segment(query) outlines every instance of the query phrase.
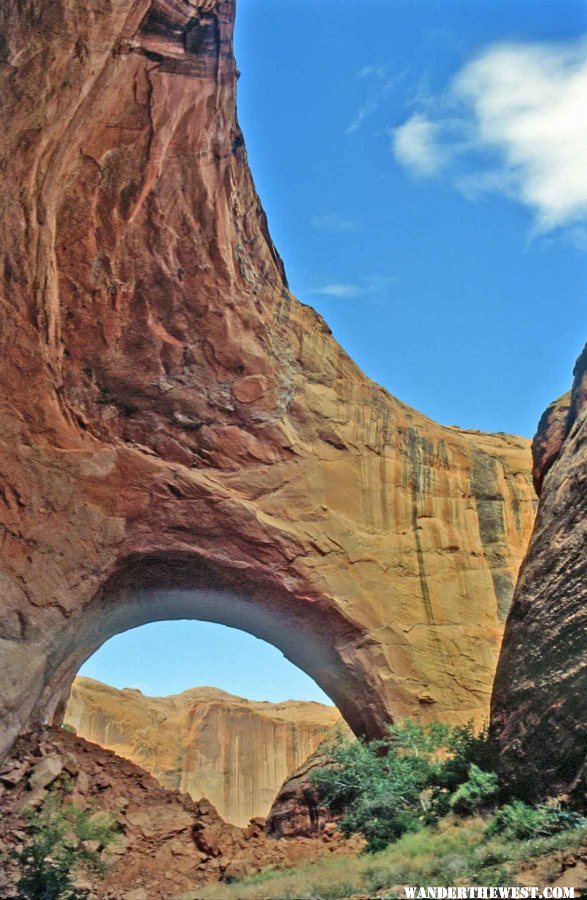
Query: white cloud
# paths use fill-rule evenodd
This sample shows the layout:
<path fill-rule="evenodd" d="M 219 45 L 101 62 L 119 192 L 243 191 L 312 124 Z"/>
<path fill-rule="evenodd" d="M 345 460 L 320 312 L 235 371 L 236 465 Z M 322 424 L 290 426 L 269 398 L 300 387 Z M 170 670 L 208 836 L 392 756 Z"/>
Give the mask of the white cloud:
<path fill-rule="evenodd" d="M 396 159 L 414 174 L 423 177 L 435 175 L 440 171 L 445 163 L 446 153 L 441 140 L 441 126 L 420 114 L 414 114 L 407 122 L 392 131 L 393 149 Z"/>
<path fill-rule="evenodd" d="M 345 130 L 346 135 L 352 134 L 358 130 L 366 119 L 377 111 L 387 94 L 401 82 L 407 74 L 406 70 L 396 73 L 391 73 L 388 66 L 377 66 L 367 65 L 355 72 L 355 79 L 364 82 L 366 96 L 353 119 Z"/>
<path fill-rule="evenodd" d="M 343 298 L 355 296 L 360 293 L 360 289 L 356 285 L 350 284 L 344 284 L 330 284 L 313 290 L 311 293 L 319 295 L 334 297 L 339 298 Z"/>
<path fill-rule="evenodd" d="M 395 276 L 376 274 L 361 276 L 356 283 L 331 283 L 308 291 L 308 293 L 318 295 L 340 298 L 358 297 L 359 296 L 372 302 L 385 302 L 390 299 L 390 293 L 397 280 Z"/>
<path fill-rule="evenodd" d="M 357 223 L 338 213 L 327 213 L 313 216 L 310 222 L 313 227 L 336 233 L 352 232 L 357 230 Z"/>
<path fill-rule="evenodd" d="M 357 112 L 356 116 L 345 130 L 345 134 L 351 134 L 356 131 L 367 117 L 376 111 L 379 105 L 379 101 L 374 99 L 368 99 L 364 103 Z"/>
<path fill-rule="evenodd" d="M 355 78 L 360 80 L 368 78 L 386 79 L 388 70 L 386 66 L 379 66 L 365 65 L 355 73 Z"/>
<path fill-rule="evenodd" d="M 475 202 L 490 193 L 498 193 L 508 196 L 512 199 L 517 200 L 517 181 L 513 173 L 500 169 L 465 173 L 461 175 L 457 174 L 453 176 L 454 185 L 463 196 Z"/>
<path fill-rule="evenodd" d="M 440 101 L 440 107 L 451 105 L 454 113 L 436 116 L 416 114 L 393 132 L 393 151 L 398 162 L 417 174 L 432 176 L 446 170 L 456 188 L 472 200 L 489 193 L 503 193 L 533 210 L 537 229 L 543 232 L 587 221 L 587 39 L 563 44 L 505 44 L 490 46 L 461 69 Z"/>

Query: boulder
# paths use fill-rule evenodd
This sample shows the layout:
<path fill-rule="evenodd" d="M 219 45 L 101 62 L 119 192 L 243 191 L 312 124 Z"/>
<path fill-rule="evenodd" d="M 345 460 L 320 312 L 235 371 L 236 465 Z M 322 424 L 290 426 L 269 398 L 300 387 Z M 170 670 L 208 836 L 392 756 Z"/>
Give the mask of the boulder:
<path fill-rule="evenodd" d="M 63 772 L 63 761 L 59 756 L 51 755 L 43 758 L 34 768 L 29 780 L 30 786 L 33 791 L 37 791 L 47 787 Z"/>
<path fill-rule="evenodd" d="M 519 578 L 507 623 L 492 697 L 492 730 L 500 747 L 503 776 L 532 801 L 551 795 L 571 795 L 583 806 L 587 800 L 587 718 L 584 711 L 587 692 L 587 441 L 587 344 L 575 367 L 571 398 L 558 413 L 548 412 L 535 439 L 535 478 L 541 489 L 539 510 L 535 529 Z"/>

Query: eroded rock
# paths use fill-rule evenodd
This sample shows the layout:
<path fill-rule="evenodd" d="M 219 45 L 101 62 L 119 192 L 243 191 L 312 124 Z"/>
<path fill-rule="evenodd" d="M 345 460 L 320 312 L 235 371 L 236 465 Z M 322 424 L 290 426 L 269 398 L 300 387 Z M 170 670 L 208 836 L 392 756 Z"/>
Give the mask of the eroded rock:
<path fill-rule="evenodd" d="M 332 729 L 331 733 L 297 769 L 291 772 L 280 787 L 275 797 L 265 823 L 265 830 L 268 835 L 278 838 L 303 836 L 316 837 L 321 835 L 331 837 L 335 833 L 337 817 L 327 808 L 320 804 L 318 795 L 310 780 L 311 774 L 318 769 L 332 765 L 332 758 L 329 752 L 333 742 L 339 737 L 349 737 L 350 733 L 343 724 Z"/>
<path fill-rule="evenodd" d="M 587 345 L 576 365 L 574 382 L 568 412 L 555 417 L 556 425 L 551 428 L 552 412 L 543 418 L 535 443 L 538 481 L 542 488 L 536 527 L 520 575 L 511 612 L 508 618 L 492 701 L 492 726 L 501 746 L 504 774 L 533 799 L 559 794 L 576 794 L 584 804 L 587 787 L 587 720 L 585 714 L 587 684 Z"/>
<path fill-rule="evenodd" d="M 64 718 L 80 736 L 106 747 L 142 766 L 165 786 L 185 791 L 195 799 L 206 796 L 225 820 L 244 827 L 255 816 L 266 815 L 280 786 L 287 776 L 311 754 L 341 716 L 335 708 L 312 702 L 289 701 L 276 703 L 250 701 L 213 688 L 194 688 L 178 695 L 164 698 L 148 697 L 135 690 L 118 690 L 88 678 L 79 677 L 75 680 Z"/>
<path fill-rule="evenodd" d="M 29 780 L 30 785 L 32 790 L 40 790 L 47 787 L 60 775 L 64 768 L 62 759 L 56 755 L 50 755 L 44 757 L 34 768 Z"/>
<path fill-rule="evenodd" d="M 232 46 L 234 0 L 193 0 L 187 5 L 158 0 L 4 1 L 0 5 L 0 96 L 2 165 L 0 331 L 8 351 L 0 355 L 0 442 L 3 614 L 0 663 L 1 723 L 0 754 L 7 752 L 20 729 L 35 721 L 60 721 L 74 676 L 85 659 L 112 634 L 155 619 L 202 618 L 234 625 L 272 642 L 320 684 L 356 732 L 378 737 L 389 718 L 407 715 L 454 720 L 485 718 L 503 622 L 534 517 L 528 441 L 507 435 L 489 435 L 436 424 L 368 380 L 335 341 L 321 317 L 292 296 L 252 180 L 235 110 L 236 70 Z"/>
<path fill-rule="evenodd" d="M 15 871 L 9 852 L 26 841 L 28 829 L 27 811 L 31 806 L 40 811 L 49 797 L 69 805 L 82 790 L 92 821 L 115 827 L 115 841 L 100 852 L 106 867 L 105 878 L 91 872 L 80 872 L 80 879 L 91 888 L 90 897 L 120 900 L 132 891 L 146 890 L 149 900 L 167 900 L 200 885 L 236 876 L 239 872 L 256 873 L 268 867 L 283 868 L 333 853 L 352 855 L 361 849 L 361 842 L 307 840 L 279 841 L 266 837 L 259 819 L 244 829 L 225 823 L 209 801 L 194 802 L 188 795 L 165 788 L 139 767 L 107 750 L 66 732 L 43 728 L 37 732 L 19 737 L 14 748 L 27 761 L 25 778 L 0 795 L 0 842 L 7 850 L 0 864 L 0 889 L 7 898 L 4 886 L 15 883 Z M 47 789 L 29 790 L 30 776 L 47 761 L 56 758 L 74 760 L 79 772 L 77 785 L 73 785 L 65 770 L 55 777 Z M 105 773 L 108 777 L 108 788 L 97 782 Z"/>

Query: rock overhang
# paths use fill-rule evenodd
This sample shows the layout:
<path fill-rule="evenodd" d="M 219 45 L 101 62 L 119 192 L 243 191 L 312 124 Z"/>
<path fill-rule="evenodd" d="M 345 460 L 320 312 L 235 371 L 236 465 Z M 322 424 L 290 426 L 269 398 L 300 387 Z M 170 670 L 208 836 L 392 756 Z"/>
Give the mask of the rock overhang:
<path fill-rule="evenodd" d="M 298 632 L 340 662 L 318 675 L 354 728 L 375 736 L 392 716 L 412 715 L 463 720 L 484 717 L 510 589 L 532 528 L 534 508 L 528 442 L 511 436 L 476 434 L 439 426 L 370 382 L 336 343 L 320 316 L 291 296 L 249 169 L 235 108 L 236 70 L 231 48 L 234 4 L 94 0 L 82 10 L 74 0 L 56 0 L 51 6 L 7 0 L 0 13 L 8 54 L 0 71 L 4 120 L 9 123 L 0 148 L 6 169 L 0 233 L 4 255 L 0 323 L 9 349 L 0 362 L 3 501 L 0 505 L 4 625 L 0 664 L 5 749 L 21 727 L 48 714 L 84 650 L 78 636 L 118 606 L 114 586 L 139 573 L 144 589 L 155 569 L 179 579 L 205 569 L 214 576 L 207 589 L 229 584 L 278 621 L 290 621 L 292 647 Z M 161 51 L 159 61 L 136 51 L 147 37 L 182 46 L 179 61 Z M 183 38 L 190 21 L 209 22 L 218 23 L 199 44 Z M 184 54 L 199 77 L 183 77 Z M 317 670 L 320 653 L 306 667 Z"/>

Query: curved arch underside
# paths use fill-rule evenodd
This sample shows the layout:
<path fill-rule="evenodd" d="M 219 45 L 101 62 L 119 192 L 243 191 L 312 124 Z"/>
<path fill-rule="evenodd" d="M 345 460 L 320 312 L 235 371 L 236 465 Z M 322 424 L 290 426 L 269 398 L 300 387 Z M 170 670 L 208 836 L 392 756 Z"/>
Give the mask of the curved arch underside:
<path fill-rule="evenodd" d="M 333 608 L 327 610 L 318 603 L 308 608 L 286 596 L 278 597 L 247 596 L 229 583 L 223 585 L 219 577 L 195 560 L 177 557 L 161 559 L 154 558 L 129 561 L 121 573 L 111 580 L 88 607 L 77 624 L 61 637 L 51 656 L 50 673 L 40 704 L 43 716 L 60 724 L 73 680 L 82 665 L 99 647 L 116 634 L 150 622 L 177 619 L 195 619 L 213 622 L 245 631 L 276 646 L 293 663 L 309 675 L 330 697 L 357 734 L 378 734 L 389 713 L 382 705 L 372 709 L 365 702 L 370 673 L 362 670 L 360 660 L 353 660 L 353 649 L 361 645 L 361 634 Z"/>
<path fill-rule="evenodd" d="M 0 324 L 8 352 L 0 355 L 1 529 L 0 597 L 0 754 L 29 722 L 56 714 L 75 669 L 100 642 L 118 630 L 161 617 L 193 615 L 243 627 L 273 643 L 320 684 L 356 731 L 376 736 L 390 717 L 408 714 L 455 720 L 485 717 L 504 618 L 534 518 L 529 442 L 509 435 L 488 435 L 437 425 L 368 380 L 333 339 L 321 317 L 292 297 L 250 174 L 235 105 L 237 72 L 232 50 L 234 0 L 91 0 L 81 6 L 77 0 L 5 0 L 0 7 L 0 84 L 4 129 L 0 150 L 5 168 L 0 238 L 4 256 Z"/>

